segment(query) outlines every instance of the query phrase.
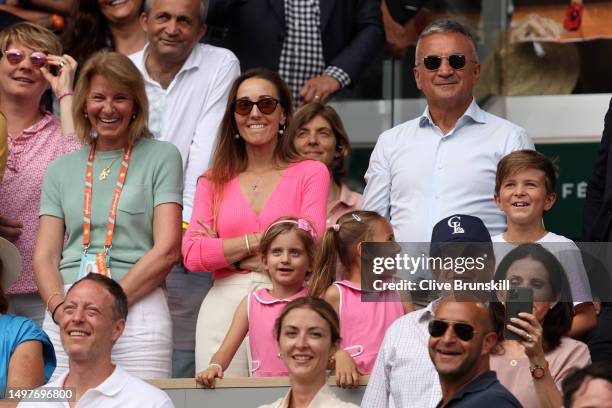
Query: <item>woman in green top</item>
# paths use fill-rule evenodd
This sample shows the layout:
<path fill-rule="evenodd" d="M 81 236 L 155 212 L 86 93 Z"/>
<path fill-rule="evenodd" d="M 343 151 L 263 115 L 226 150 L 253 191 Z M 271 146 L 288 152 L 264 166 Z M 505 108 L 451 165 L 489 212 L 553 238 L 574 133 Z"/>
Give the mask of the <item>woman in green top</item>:
<path fill-rule="evenodd" d="M 181 233 L 182 163 L 179 151 L 170 143 L 151 140 L 146 124 L 148 119 L 148 105 L 142 75 L 127 57 L 115 52 L 99 52 L 87 61 L 82 70 L 75 92 L 72 111 L 77 135 L 83 140 L 85 148 L 61 157 L 50 164 L 45 175 L 41 205 L 39 231 L 34 259 L 35 271 L 41 295 L 50 309 L 43 325 L 56 347 L 58 363 L 54 378 L 67 369 L 67 357 L 60 343 L 58 326 L 75 324 L 75 316 L 79 317 L 79 325 L 85 333 L 87 347 L 94 351 L 95 325 L 88 326 L 89 312 L 73 313 L 66 319 L 63 315 L 64 290 L 81 277 L 92 271 L 108 275 L 120 283 L 127 295 L 130 307 L 126 330 L 113 348 L 113 360 L 139 378 L 169 378 L 171 371 L 171 324 L 165 297 L 160 287 L 170 269 L 179 260 Z M 71 338 L 63 338 L 67 353 L 71 352 Z M 91 336 L 91 345 L 86 339 Z"/>

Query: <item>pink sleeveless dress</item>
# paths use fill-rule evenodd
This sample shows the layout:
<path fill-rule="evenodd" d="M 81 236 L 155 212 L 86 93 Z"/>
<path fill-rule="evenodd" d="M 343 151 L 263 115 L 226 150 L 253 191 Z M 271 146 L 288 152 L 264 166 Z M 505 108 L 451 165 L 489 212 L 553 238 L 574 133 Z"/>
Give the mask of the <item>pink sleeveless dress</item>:
<path fill-rule="evenodd" d="M 279 316 L 286 304 L 291 301 L 308 295 L 308 288 L 304 288 L 289 298 L 283 299 L 278 299 L 272 296 L 266 288 L 248 294 L 248 330 L 250 350 L 252 359 L 251 368 L 251 376 L 256 377 L 288 376 L 288 372 L 283 362 L 278 356 L 278 346 L 273 333 L 273 328 L 276 320 Z"/>
<path fill-rule="evenodd" d="M 370 374 L 372 370 L 380 347 L 387 329 L 396 319 L 404 315 L 403 306 L 396 292 L 381 293 L 379 302 L 366 302 L 361 299 L 362 293 L 360 287 L 347 280 L 334 282 L 340 293 L 339 309 L 341 340 L 340 346 L 352 356 L 363 374 Z"/>

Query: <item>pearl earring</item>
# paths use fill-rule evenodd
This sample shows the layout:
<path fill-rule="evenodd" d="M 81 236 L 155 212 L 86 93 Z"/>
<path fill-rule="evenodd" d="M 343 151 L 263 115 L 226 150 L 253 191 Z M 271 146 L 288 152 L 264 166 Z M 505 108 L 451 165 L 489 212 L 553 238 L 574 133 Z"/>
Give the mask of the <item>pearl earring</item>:
<path fill-rule="evenodd" d="M 278 136 L 282 136 L 284 134 L 285 126 L 283 123 L 279 128 L 278 134 L 280 135 Z"/>
<path fill-rule="evenodd" d="M 234 136 L 234 137 L 236 140 L 240 139 L 240 136 L 237 132 Z"/>
<path fill-rule="evenodd" d="M 278 355 L 277 356 L 279 359 L 283 357 L 282 356 L 280 352 L 276 354 Z"/>
<path fill-rule="evenodd" d="M 84 117 L 87 118 L 88 118 L 88 116 L 87 112 L 84 112 Z"/>
<path fill-rule="evenodd" d="M 132 115 L 132 120 L 135 120 L 137 116 L 135 113 Z"/>

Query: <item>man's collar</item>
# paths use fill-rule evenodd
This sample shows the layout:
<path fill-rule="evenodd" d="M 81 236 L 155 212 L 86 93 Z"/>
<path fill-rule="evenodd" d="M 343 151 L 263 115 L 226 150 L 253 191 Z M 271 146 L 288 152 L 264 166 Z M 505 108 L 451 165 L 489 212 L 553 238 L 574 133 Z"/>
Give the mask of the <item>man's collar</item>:
<path fill-rule="evenodd" d="M 83 395 L 91 391 L 97 392 L 107 396 L 113 396 L 120 392 L 128 381 L 128 373 L 118 365 L 115 365 L 113 372 L 101 383 L 93 389 L 88 389 Z M 62 388 L 69 374 L 69 370 L 60 376 L 53 384 Z"/>
<path fill-rule="evenodd" d="M 115 368 L 109 377 L 108 377 L 99 385 L 95 389 L 102 394 L 108 396 L 112 396 L 118 394 L 124 387 L 128 380 L 128 375 L 126 371 L 122 369 L 119 365 L 115 365 Z"/>
<path fill-rule="evenodd" d="M 427 322 L 432 319 L 434 315 L 434 311 L 440 299 L 436 299 L 432 301 L 423 309 L 422 308 L 423 311 L 420 317 L 419 316 L 419 321 L 423 321 Z"/>
<path fill-rule="evenodd" d="M 459 390 L 452 396 L 451 401 L 457 399 L 461 399 L 467 394 L 481 392 L 488 388 L 497 381 L 497 377 L 494 371 L 489 370 L 480 374 L 472 380 Z"/>
<path fill-rule="evenodd" d="M 477 104 L 473 97 L 471 103 L 463 114 L 457 121 L 455 128 L 460 124 L 463 124 L 466 120 L 470 120 L 476 123 L 486 123 L 486 119 L 485 115 L 483 111 Z M 435 125 L 433 121 L 429 110 L 429 106 L 427 105 L 423 113 L 419 118 L 419 126 L 422 127 L 429 125 L 433 126 Z"/>
<path fill-rule="evenodd" d="M 51 386 L 55 386 L 63 388 L 64 386 L 64 384 L 69 374 L 69 370 L 68 370 L 65 372 L 58 378 L 54 381 L 46 385 Z"/>

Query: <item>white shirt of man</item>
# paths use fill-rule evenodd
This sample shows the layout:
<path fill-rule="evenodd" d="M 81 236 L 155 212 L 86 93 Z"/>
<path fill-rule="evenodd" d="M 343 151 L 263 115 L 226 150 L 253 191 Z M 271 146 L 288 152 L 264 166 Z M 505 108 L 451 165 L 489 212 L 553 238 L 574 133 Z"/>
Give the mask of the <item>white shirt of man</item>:
<path fill-rule="evenodd" d="M 361 408 L 432 408 L 437 406 L 442 397 L 438 374 L 431 360 L 428 350 L 428 322 L 433 319 L 433 313 L 436 301 L 429 303 L 427 307 L 410 313 L 398 319 L 388 328 L 380 349 L 361 404 Z"/>
<path fill-rule="evenodd" d="M 239 62 L 233 53 L 227 49 L 201 44 L 197 44 L 167 89 L 163 89 L 160 84 L 151 78 L 144 67 L 148 52 L 148 46 L 141 51 L 131 55 L 130 58 L 142 73 L 149 102 L 149 128 L 157 139 L 171 142 L 179 149 L 183 162 L 184 185 L 183 198 L 183 221 L 190 221 L 197 180 L 208 168 L 212 153 L 217 137 L 219 125 L 225 111 L 229 90 L 234 80 L 240 73 Z"/>
<path fill-rule="evenodd" d="M 568 280 L 574 305 L 593 301 L 588 278 L 583 261 L 581 253 L 577 245 L 571 240 L 561 235 L 555 234 L 551 232 L 547 232 L 543 237 L 536 241 L 555 256 L 563 267 Z M 497 268 L 504 257 L 513 249 L 519 245 L 509 244 L 504 238 L 502 233 L 491 238 L 493 243 L 504 243 L 508 245 L 494 245 Z"/>
<path fill-rule="evenodd" d="M 165 392 L 131 375 L 117 364 L 113 373 L 94 389 L 87 390 L 77 402 L 76 407 L 99 408 L 174 408 L 172 401 Z M 17 406 L 21 408 L 69 408 L 69 402 L 45 402 L 35 401 L 33 402 L 22 402 Z M 62 388 L 69 373 L 68 371 L 55 381 L 49 383 L 41 388 Z"/>
<path fill-rule="evenodd" d="M 420 117 L 397 126 L 381 134 L 373 151 L 365 178 L 367 182 L 363 197 L 363 209 L 375 211 L 390 219 L 397 241 L 414 242 L 429 242 L 433 227 L 438 221 L 450 215 L 459 213 L 477 216 L 482 219 L 492 236 L 505 231 L 505 216 L 496 206 L 493 199 L 496 170 L 499 160 L 514 150 L 535 148 L 525 130 L 508 121 L 483 111 L 473 101 L 457 122 L 456 126 L 445 135 L 433 122 L 427 107 Z"/>

